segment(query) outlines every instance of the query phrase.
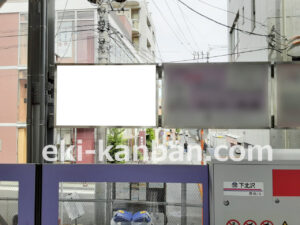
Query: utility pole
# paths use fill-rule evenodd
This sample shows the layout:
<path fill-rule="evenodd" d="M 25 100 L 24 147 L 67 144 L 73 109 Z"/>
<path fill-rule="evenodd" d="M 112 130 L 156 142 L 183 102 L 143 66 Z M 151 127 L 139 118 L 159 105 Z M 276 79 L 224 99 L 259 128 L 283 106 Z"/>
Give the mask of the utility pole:
<path fill-rule="evenodd" d="M 110 0 L 98 0 L 97 3 L 98 21 L 98 34 L 99 32 L 98 41 L 98 63 L 101 64 L 108 64 L 109 62 L 110 55 L 109 53 L 110 47 L 109 26 L 109 12 Z"/>
<path fill-rule="evenodd" d="M 97 0 L 98 26 L 97 31 L 98 29 L 98 64 L 108 64 L 110 60 L 110 44 L 109 29 L 110 25 L 109 24 L 109 20 L 110 0 Z M 95 199 L 100 199 L 107 200 L 107 202 L 104 201 L 103 203 L 99 202 L 95 202 L 95 224 L 101 225 L 105 224 L 106 225 L 110 224 L 111 213 L 112 209 L 110 200 L 111 200 L 111 183 L 98 183 L 95 187 Z M 96 145 L 98 151 L 99 147 L 99 144 L 103 143 L 102 149 L 105 149 L 106 143 L 106 128 L 100 127 L 95 129 L 96 133 Z M 99 163 L 97 156 L 94 162 Z M 99 142 L 99 140 L 103 140 L 103 142 Z"/>

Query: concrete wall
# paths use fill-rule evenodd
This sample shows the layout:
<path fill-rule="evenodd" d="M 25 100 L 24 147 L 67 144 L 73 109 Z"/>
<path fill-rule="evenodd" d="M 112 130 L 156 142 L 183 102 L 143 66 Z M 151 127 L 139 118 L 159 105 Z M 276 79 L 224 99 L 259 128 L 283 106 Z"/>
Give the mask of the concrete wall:
<path fill-rule="evenodd" d="M 154 29 L 154 25 L 153 24 L 149 13 L 148 10 L 147 4 L 145 0 L 140 0 L 140 15 L 139 19 L 140 33 L 140 42 L 139 50 L 142 51 L 146 51 L 148 50 L 147 45 L 147 40 L 148 40 L 151 46 L 150 52 L 155 52 L 155 42 L 153 34 Z M 150 28 L 147 24 L 147 20 L 149 20 L 150 24 Z"/>
<path fill-rule="evenodd" d="M 251 13 L 252 15 L 252 5 L 251 0 L 228 0 L 228 10 L 234 13 L 228 13 L 228 24 L 230 27 L 233 26 L 236 16 L 239 12 L 239 16 L 238 25 L 239 29 L 251 32 L 262 34 L 268 34 L 269 29 L 258 24 L 256 24 L 255 30 L 252 30 Z M 267 38 L 243 33 L 239 31 L 239 36 L 240 40 L 239 45 L 240 52 L 245 51 L 256 49 L 267 48 L 268 45 Z M 271 12 L 270 5 L 274 4 L 268 4 L 268 0 L 264 0 L 262 1 L 256 0 L 256 21 L 264 24 L 268 24 L 268 8 Z M 263 51 L 243 54 L 238 55 L 237 61 L 268 61 L 268 50 Z M 228 31 L 229 39 L 229 51 L 231 52 L 230 45 L 230 30 Z M 244 9 L 244 15 L 245 19 L 243 21 L 243 7 Z"/>

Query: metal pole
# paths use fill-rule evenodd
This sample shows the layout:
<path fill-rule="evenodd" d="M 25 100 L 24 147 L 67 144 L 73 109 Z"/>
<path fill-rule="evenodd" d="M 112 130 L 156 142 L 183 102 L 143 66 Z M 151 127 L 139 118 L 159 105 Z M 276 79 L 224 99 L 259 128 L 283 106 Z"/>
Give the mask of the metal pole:
<path fill-rule="evenodd" d="M 45 144 L 46 134 L 46 124 L 45 89 L 47 62 L 47 0 L 29 0 L 29 7 L 28 52 L 28 85 L 27 96 L 28 100 L 27 113 L 27 159 L 28 163 L 42 163 L 42 157 L 41 152 Z"/>
<path fill-rule="evenodd" d="M 181 186 L 181 225 L 187 225 L 187 207 L 186 209 L 187 205 L 187 185 L 186 183 L 182 183 Z"/>
<path fill-rule="evenodd" d="M 287 61 L 287 51 L 286 47 L 287 43 L 286 38 L 287 33 L 286 30 L 286 4 L 285 0 L 282 0 L 282 10 L 281 8 L 282 12 L 282 34 L 284 38 L 284 42 L 283 40 L 284 46 L 283 57 L 283 61 Z"/>
<path fill-rule="evenodd" d="M 47 125 L 46 138 L 46 145 L 50 145 L 54 144 L 54 84 L 55 62 L 55 0 L 48 0 L 47 3 L 47 24 L 48 28 L 47 39 L 48 49 L 47 68 L 48 74 L 47 72 L 46 87 L 46 114 L 47 116 L 46 121 Z"/>

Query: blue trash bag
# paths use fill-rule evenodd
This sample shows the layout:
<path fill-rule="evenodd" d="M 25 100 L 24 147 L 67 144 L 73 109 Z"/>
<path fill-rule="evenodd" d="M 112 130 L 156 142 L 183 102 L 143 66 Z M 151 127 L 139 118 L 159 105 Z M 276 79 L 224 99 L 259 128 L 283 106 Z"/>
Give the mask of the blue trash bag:
<path fill-rule="evenodd" d="M 132 219 L 132 214 L 133 213 L 122 210 L 118 210 L 116 214 L 115 214 L 113 218 L 114 222 L 118 223 L 119 222 L 130 222 Z"/>
<path fill-rule="evenodd" d="M 151 222 L 151 218 L 150 214 L 146 211 L 140 211 L 136 213 L 135 213 L 132 218 L 132 221 L 135 222 L 143 222 L 147 223 Z"/>

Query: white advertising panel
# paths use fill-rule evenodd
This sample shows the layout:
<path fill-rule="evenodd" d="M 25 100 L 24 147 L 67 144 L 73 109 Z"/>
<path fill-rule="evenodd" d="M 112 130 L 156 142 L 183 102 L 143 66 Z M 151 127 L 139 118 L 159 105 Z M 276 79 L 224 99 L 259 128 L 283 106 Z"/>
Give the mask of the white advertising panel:
<path fill-rule="evenodd" d="M 156 126 L 156 65 L 59 65 L 57 66 L 56 89 L 56 126 L 89 127 L 95 127 L 99 126 L 114 127 L 120 126 L 127 127 L 151 127 Z"/>

